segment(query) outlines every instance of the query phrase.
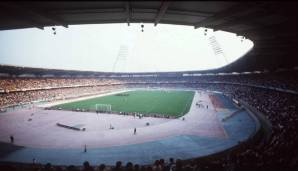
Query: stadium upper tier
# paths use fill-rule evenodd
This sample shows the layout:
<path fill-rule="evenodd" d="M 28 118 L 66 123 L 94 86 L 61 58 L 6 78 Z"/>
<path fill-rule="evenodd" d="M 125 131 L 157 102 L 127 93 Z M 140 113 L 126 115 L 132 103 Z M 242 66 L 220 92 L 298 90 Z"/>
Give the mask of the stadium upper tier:
<path fill-rule="evenodd" d="M 158 26 L 159 23 L 168 24 L 188 25 L 197 28 L 201 27 L 232 32 L 250 39 L 254 42 L 254 49 L 244 57 L 225 67 L 218 69 L 219 72 L 231 72 L 235 71 L 239 72 L 261 70 L 266 69 L 289 68 L 297 66 L 298 60 L 295 56 L 297 47 L 298 27 L 297 12 L 298 2 L 267 2 L 235 2 L 211 1 L 213 2 L 197 1 L 148 1 L 144 2 L 130 1 L 104 2 L 106 1 L 80 2 L 4 2 L 0 3 L 0 17 L 0 30 L 27 28 L 37 28 L 42 29 L 48 26 L 61 26 L 68 27 L 68 25 L 89 24 L 120 23 L 153 23 Z"/>

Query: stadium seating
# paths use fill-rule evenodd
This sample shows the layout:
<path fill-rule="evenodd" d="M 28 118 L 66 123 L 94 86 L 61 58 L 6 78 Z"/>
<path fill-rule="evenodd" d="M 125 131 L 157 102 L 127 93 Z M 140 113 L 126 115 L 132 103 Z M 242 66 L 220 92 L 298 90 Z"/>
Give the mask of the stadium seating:
<path fill-rule="evenodd" d="M 22 78 L 6 79 L 1 80 L 0 87 L 4 92 L 0 93 L 0 106 L 2 107 L 24 103 L 29 103 L 36 100 L 55 100 L 63 98 L 72 98 L 71 94 L 75 94 L 79 96 L 94 94 L 102 91 L 113 90 L 128 87 L 175 87 L 193 88 L 217 91 L 222 92 L 234 99 L 245 102 L 250 106 L 265 115 L 272 125 L 272 133 L 268 141 L 263 141 L 253 145 L 249 145 L 237 152 L 225 155 L 219 158 L 212 158 L 212 160 L 202 159 L 194 159 L 186 161 L 177 160 L 170 162 L 163 160 L 159 160 L 150 166 L 140 166 L 129 163 L 125 166 L 120 165 L 105 167 L 105 170 L 167 170 L 172 167 L 174 171 L 183 170 L 273 170 L 296 170 L 298 161 L 297 155 L 298 151 L 297 145 L 298 141 L 298 109 L 297 104 L 298 98 L 297 94 L 298 87 L 297 76 L 297 71 L 291 72 L 292 73 L 284 72 L 238 75 L 227 75 L 205 76 L 193 78 L 187 77 L 175 77 L 169 78 L 165 77 L 156 79 L 145 78 L 97 79 L 47 79 L 43 78 L 27 79 Z M 25 170 L 29 170 L 39 168 L 35 170 L 45 170 L 49 167 L 53 170 L 71 170 L 72 166 L 68 166 L 54 167 L 50 165 L 20 165 L 13 165 L 10 169 Z M 92 166 L 93 169 L 104 168 L 102 164 L 101 166 Z M 84 167 L 73 167 L 78 170 L 84 170 Z M 9 167 L 1 165 L 0 170 L 5 167 Z"/>
<path fill-rule="evenodd" d="M 40 100 L 46 100 L 44 101 L 66 98 L 70 98 L 69 94 L 75 94 L 79 96 L 94 94 L 101 90 L 103 90 L 119 88 L 119 84 L 125 87 L 152 86 L 156 86 L 157 81 L 159 85 L 175 87 L 177 85 L 186 84 L 183 86 L 187 87 L 194 86 L 189 83 L 216 84 L 231 84 L 244 85 L 252 87 L 260 87 L 274 89 L 281 91 L 289 91 L 298 93 L 298 84 L 297 80 L 298 76 L 297 71 L 290 74 L 288 72 L 270 73 L 239 75 L 208 76 L 194 77 L 182 77 L 164 78 L 152 79 L 148 78 L 102 79 L 80 79 L 72 78 L 65 79 L 59 78 L 55 79 L 53 78 L 49 79 L 45 78 L 25 78 L 3 79 L 0 82 L 0 87 L 3 91 L 0 92 L 0 108 L 3 107 Z"/>

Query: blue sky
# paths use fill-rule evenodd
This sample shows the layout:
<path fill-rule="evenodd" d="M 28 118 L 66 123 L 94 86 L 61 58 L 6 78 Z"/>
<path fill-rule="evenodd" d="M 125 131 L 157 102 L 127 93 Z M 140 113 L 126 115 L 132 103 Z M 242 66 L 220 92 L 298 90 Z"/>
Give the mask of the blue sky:
<path fill-rule="evenodd" d="M 160 24 L 156 27 L 152 24 L 144 24 L 144 32 L 141 32 L 141 24 L 131 24 L 131 26 L 123 24 L 74 25 L 72 25 L 68 28 L 56 27 L 56 36 L 50 26 L 42 30 L 34 28 L 0 31 L 0 64 L 48 68 L 84 70 L 93 71 L 120 72 L 147 72 L 170 71 L 200 70 L 217 68 L 235 60 L 244 54 L 253 47 L 253 43 L 247 39 L 241 42 L 239 36 L 232 33 L 208 30 L 207 36 L 204 36 L 204 28 L 195 29 L 190 26 L 184 26 Z M 215 55 L 209 43 L 209 37 L 215 36 L 224 53 L 219 55 Z"/>

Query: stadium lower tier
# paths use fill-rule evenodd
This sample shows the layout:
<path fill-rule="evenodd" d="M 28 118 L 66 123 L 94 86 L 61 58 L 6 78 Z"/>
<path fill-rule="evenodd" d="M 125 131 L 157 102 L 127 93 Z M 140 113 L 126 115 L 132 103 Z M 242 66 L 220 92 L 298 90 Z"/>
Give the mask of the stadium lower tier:
<path fill-rule="evenodd" d="M 81 96 L 99 93 L 98 89 L 103 92 L 107 91 L 113 91 L 125 88 L 191 88 L 216 91 L 222 92 L 229 97 L 234 99 L 246 105 L 265 116 L 264 118 L 269 120 L 271 125 L 262 132 L 261 138 L 251 142 L 246 142 L 238 148 L 228 152 L 224 152 L 214 156 L 200 158 L 200 154 L 207 154 L 207 153 L 189 150 L 188 152 L 182 152 L 183 156 L 188 153 L 189 158 L 184 158 L 180 156 L 175 156 L 176 153 L 170 153 L 164 156 L 155 156 L 163 159 L 154 163 L 153 159 L 146 163 L 142 163 L 142 158 L 133 161 L 128 158 L 125 149 L 123 152 L 123 157 L 118 159 L 124 163 L 131 162 L 135 164 L 153 164 L 148 167 L 164 167 L 170 163 L 163 164 L 164 159 L 173 158 L 178 159 L 183 159 L 183 161 L 174 161 L 175 165 L 174 170 L 180 170 L 183 168 L 189 170 L 194 170 L 198 168 L 202 170 L 214 170 L 214 168 L 218 170 L 249 170 L 253 169 L 262 170 L 268 170 L 274 168 L 274 170 L 292 170 L 297 167 L 298 153 L 298 149 L 295 145 L 298 143 L 297 128 L 298 117 L 297 95 L 284 92 L 276 91 L 269 89 L 227 84 L 151 84 L 133 85 L 102 86 L 89 88 L 86 88 L 91 90 L 83 91 L 87 94 L 80 93 L 85 87 L 65 89 L 49 90 L 45 93 L 43 90 L 23 92 L 17 96 L 23 96 L 27 103 L 38 99 L 33 95 L 26 99 L 27 93 L 32 94 L 45 94 L 43 97 L 48 97 L 49 94 L 55 94 L 54 91 L 59 91 L 58 99 L 69 98 L 65 95 L 74 94 Z M 105 160 L 109 154 L 113 154 L 113 149 L 104 157 L 100 158 L 100 156 L 96 155 L 90 158 L 83 158 L 91 163 L 94 167 L 100 163 L 111 165 L 115 164 L 115 160 Z M 231 113 L 217 117 L 224 121 L 224 118 L 229 118 L 227 123 L 232 122 L 234 119 L 242 126 L 248 125 L 242 123 L 244 119 L 238 118 L 244 112 L 240 111 L 235 114 Z M 180 145 L 185 149 L 193 146 L 190 144 L 185 144 L 179 141 L 190 140 L 194 143 L 198 140 L 195 138 L 188 135 L 177 138 L 174 146 Z M 2 154 L 8 154 L 19 149 L 25 150 L 22 147 L 12 148 L 9 144 L 1 144 Z M 237 131 L 233 133 L 229 132 L 231 124 L 227 124 L 225 128 L 227 134 L 230 135 L 240 136 L 247 128 Z M 159 147 L 159 149 L 166 149 L 165 144 L 169 143 L 166 139 L 156 144 L 152 143 L 152 147 Z M 211 102 L 215 106 L 220 109 L 221 106 L 226 106 L 225 102 Z M 43 163 L 50 162 L 54 164 L 59 164 L 52 161 L 47 161 L 40 158 L 39 161 Z M 28 162 L 32 161 L 32 155 L 24 160 Z M 137 149 L 149 148 L 150 144 L 145 147 L 140 147 Z M 85 162 L 82 160 L 78 160 L 76 164 Z M 38 152 L 31 151 L 31 154 L 38 154 Z M 211 145 L 208 139 L 205 144 Z M 8 96 L 2 94 L 1 99 Z M 210 98 L 215 99 L 222 99 L 222 97 Z M 92 159 L 94 157 L 98 159 L 96 162 Z M 141 152 L 144 157 L 147 153 Z M 10 155 L 1 155 L 8 158 Z M 132 145 L 131 149 L 138 147 Z M 70 151 L 68 156 L 73 156 Z M 20 166 L 29 168 L 32 166 Z M 205 152 L 209 150 L 204 148 Z M 37 166 L 41 168 L 46 166 Z M 78 93 L 73 93 L 74 90 Z M 74 163 L 67 163 L 71 165 Z"/>

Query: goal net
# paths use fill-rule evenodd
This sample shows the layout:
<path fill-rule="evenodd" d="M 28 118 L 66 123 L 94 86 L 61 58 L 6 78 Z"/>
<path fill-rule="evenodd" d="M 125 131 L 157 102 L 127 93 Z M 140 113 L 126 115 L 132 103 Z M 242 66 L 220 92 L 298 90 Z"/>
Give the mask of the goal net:
<path fill-rule="evenodd" d="M 112 106 L 109 104 L 96 104 L 95 107 L 96 107 L 96 111 L 101 112 L 111 112 L 112 110 Z"/>

